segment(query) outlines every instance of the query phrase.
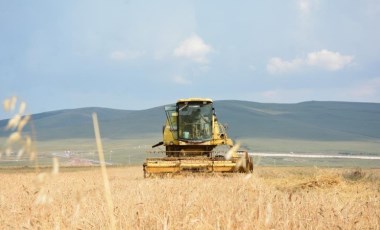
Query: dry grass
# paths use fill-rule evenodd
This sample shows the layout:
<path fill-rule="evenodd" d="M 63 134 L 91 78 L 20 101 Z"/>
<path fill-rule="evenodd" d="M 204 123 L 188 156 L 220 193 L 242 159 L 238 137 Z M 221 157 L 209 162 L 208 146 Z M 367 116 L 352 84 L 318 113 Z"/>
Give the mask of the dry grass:
<path fill-rule="evenodd" d="M 114 212 L 117 229 L 294 229 L 380 229 L 380 170 L 361 171 L 361 178 L 353 180 L 348 176 L 356 171 L 306 168 L 256 168 L 254 173 L 250 175 L 241 174 L 229 176 L 197 176 L 142 179 L 142 167 L 124 167 L 122 168 L 108 168 L 109 178 L 114 206 Z M 76 171 L 66 171 L 62 168 L 59 174 L 28 172 L 0 172 L 1 187 L 0 192 L 0 225 L 4 228 L 46 229 L 102 229 L 112 227 L 104 194 L 104 186 L 100 169 L 96 168 Z"/>

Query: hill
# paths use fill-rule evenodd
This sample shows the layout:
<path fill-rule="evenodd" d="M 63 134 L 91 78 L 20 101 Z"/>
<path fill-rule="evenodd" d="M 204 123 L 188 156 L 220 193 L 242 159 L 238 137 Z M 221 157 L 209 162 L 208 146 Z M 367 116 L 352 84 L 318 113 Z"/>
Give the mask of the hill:
<path fill-rule="evenodd" d="M 160 132 L 164 116 L 163 111 L 163 107 L 159 107 L 146 110 L 137 111 L 127 110 L 122 110 L 103 108 L 97 108 L 83 108 L 62 110 L 37 114 L 32 115 L 32 120 L 29 125 L 25 128 L 26 132 L 33 132 L 37 140 L 41 141 L 46 140 L 68 139 L 83 138 L 93 138 L 94 135 L 92 119 L 92 113 L 96 112 L 98 116 L 103 137 L 106 138 L 116 139 L 132 137 L 140 137 L 145 135 L 148 133 Z M 0 127 L 5 127 L 8 120 L 0 121 Z M 9 134 L 2 128 L 1 135 L 3 136 Z"/>
<path fill-rule="evenodd" d="M 227 100 L 215 102 L 216 113 L 220 121 L 227 124 L 230 136 L 234 138 L 276 138 L 327 141 L 347 141 L 380 140 L 380 103 L 328 102 L 320 102 L 314 101 L 291 104 L 274 104 Z M 145 110 L 122 110 L 102 108 L 86 108 L 62 110 L 31 115 L 33 120 L 25 130 L 29 132 L 34 131 L 37 140 L 51 140 L 81 138 L 93 138 L 93 128 L 91 114 L 97 112 L 103 137 L 110 139 L 141 138 L 152 135 L 160 136 L 165 118 L 164 108 L 161 106 Z M 0 123 L 0 135 L 5 136 L 10 133 L 3 130 L 8 121 L 3 119 Z"/>
<path fill-rule="evenodd" d="M 346 140 L 371 140 L 380 138 L 380 104 L 374 103 L 332 102 L 321 102 L 313 101 L 294 104 L 273 104 L 249 102 L 237 101 L 222 101 L 214 103 L 218 110 L 221 120 L 228 122 L 232 134 L 238 137 L 271 138 L 281 138 L 292 139 L 341 141 Z"/>

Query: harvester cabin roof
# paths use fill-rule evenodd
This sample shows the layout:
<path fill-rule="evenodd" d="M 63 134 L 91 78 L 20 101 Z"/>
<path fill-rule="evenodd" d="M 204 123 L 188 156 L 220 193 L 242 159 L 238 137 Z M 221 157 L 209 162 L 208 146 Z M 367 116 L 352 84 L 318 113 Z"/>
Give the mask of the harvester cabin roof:
<path fill-rule="evenodd" d="M 211 103 L 213 102 L 212 99 L 208 98 L 188 98 L 184 99 L 180 99 L 176 102 L 178 103 L 189 102 L 211 102 Z"/>

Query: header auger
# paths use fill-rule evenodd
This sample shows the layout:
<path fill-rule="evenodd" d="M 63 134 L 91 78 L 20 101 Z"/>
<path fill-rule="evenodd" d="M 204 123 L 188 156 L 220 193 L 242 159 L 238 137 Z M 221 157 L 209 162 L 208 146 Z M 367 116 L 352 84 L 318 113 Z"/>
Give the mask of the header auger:
<path fill-rule="evenodd" d="M 147 158 L 143 164 L 144 178 L 153 174 L 161 174 L 170 173 L 172 174 L 184 172 L 201 172 L 205 173 L 214 172 L 251 172 L 253 169 L 253 163 L 247 152 L 243 151 L 238 151 L 238 146 L 234 146 L 233 142 L 227 135 L 225 127 L 218 122 L 212 100 L 205 98 L 189 98 L 187 99 L 179 99 L 175 105 L 165 106 L 166 118 L 166 122 L 163 128 L 163 141 L 151 146 L 154 148 L 163 145 L 166 151 L 162 151 L 166 156 L 162 158 Z M 228 152 L 222 152 L 212 151 L 218 146 L 222 146 L 224 145 L 229 147 Z"/>

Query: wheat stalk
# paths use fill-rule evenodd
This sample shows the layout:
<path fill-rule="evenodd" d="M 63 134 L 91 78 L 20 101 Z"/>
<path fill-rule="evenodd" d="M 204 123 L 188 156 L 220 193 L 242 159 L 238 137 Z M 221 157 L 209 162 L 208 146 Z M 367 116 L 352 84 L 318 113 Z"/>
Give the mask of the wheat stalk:
<path fill-rule="evenodd" d="M 113 214 L 114 207 L 112 199 L 108 176 L 104 157 L 103 150 L 100 133 L 99 125 L 97 115 L 96 113 L 92 113 L 94 128 L 97 146 L 102 175 L 105 189 L 105 196 L 108 208 L 109 215 L 111 223 L 111 229 L 115 229 L 115 221 L 114 212 Z"/>

